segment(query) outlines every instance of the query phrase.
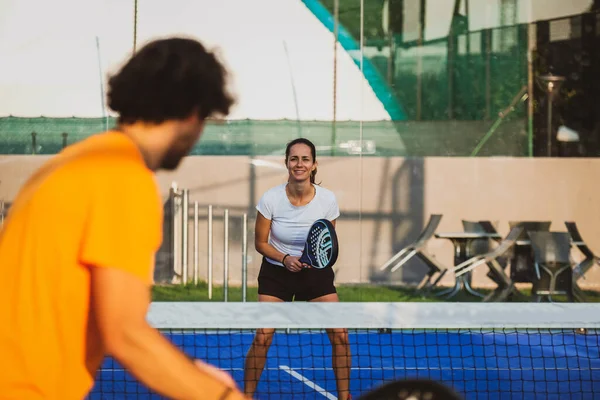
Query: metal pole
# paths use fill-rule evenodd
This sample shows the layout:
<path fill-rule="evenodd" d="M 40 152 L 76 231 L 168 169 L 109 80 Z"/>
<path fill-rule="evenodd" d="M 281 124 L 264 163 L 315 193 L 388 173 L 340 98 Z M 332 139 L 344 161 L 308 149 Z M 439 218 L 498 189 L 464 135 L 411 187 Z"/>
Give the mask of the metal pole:
<path fill-rule="evenodd" d="M 171 238 L 172 242 L 171 249 L 173 257 L 173 270 L 176 276 L 179 271 L 180 271 L 179 266 L 179 237 L 178 210 L 178 190 L 176 182 L 172 182 L 172 186 L 170 190 L 171 206 Z"/>
<path fill-rule="evenodd" d="M 36 138 L 37 134 L 36 132 L 32 132 L 31 134 L 32 138 L 32 154 L 37 154 L 37 143 Z"/>
<path fill-rule="evenodd" d="M 485 43 L 484 47 L 485 51 L 485 99 L 486 107 L 485 116 L 486 120 L 490 120 L 492 115 L 491 106 L 491 65 L 492 43 L 492 38 L 493 38 L 491 29 L 487 29 L 481 34 L 485 36 Z"/>
<path fill-rule="evenodd" d="M 292 69 L 286 42 L 284 39 L 283 44 L 284 50 L 288 64 L 288 68 L 290 75 L 292 93 L 294 101 L 295 106 L 298 137 L 302 137 L 302 127 L 300 117 L 298 104 L 297 95 L 294 79 L 294 77 Z"/>
<path fill-rule="evenodd" d="M 2 200 L 0 202 L 0 227 L 3 226 L 5 217 L 5 202 L 6 201 Z"/>
<path fill-rule="evenodd" d="M 133 53 L 137 52 L 136 51 L 137 43 L 137 30 L 138 10 L 138 0 L 134 0 L 134 22 L 133 29 L 134 27 L 133 38 Z"/>
<path fill-rule="evenodd" d="M 534 60 L 533 60 L 536 49 L 536 26 L 533 22 L 528 25 L 528 50 L 527 54 L 528 72 L 528 92 L 527 115 L 528 148 L 528 156 L 533 158 L 533 121 L 535 109 L 534 108 Z"/>
<path fill-rule="evenodd" d="M 182 194 L 182 261 L 182 282 L 184 285 L 187 284 L 188 274 L 188 265 L 189 243 L 189 189 L 183 189 Z"/>
<path fill-rule="evenodd" d="M 213 268 L 212 258 L 213 244 L 212 238 L 213 228 L 213 209 L 212 205 L 209 205 L 208 210 L 208 260 L 207 264 L 208 266 L 208 272 L 207 276 L 208 284 L 208 298 L 212 300 Z"/>
<path fill-rule="evenodd" d="M 247 214 L 245 213 L 243 214 L 242 233 L 242 301 L 246 303 L 247 293 Z"/>
<path fill-rule="evenodd" d="M 334 0 L 334 37 L 333 44 L 334 48 L 333 55 L 333 110 L 332 127 L 331 150 L 331 155 L 333 156 L 335 152 L 336 144 L 336 138 L 337 102 L 337 68 L 338 64 L 337 59 L 337 44 L 339 36 L 339 0 Z"/>
<path fill-rule="evenodd" d="M 105 122 L 105 130 L 108 130 L 107 121 L 107 116 L 105 102 L 104 78 L 104 74 L 102 68 L 102 64 L 100 48 L 99 38 L 100 37 L 96 36 L 96 47 L 98 64 L 99 82 L 99 87 L 100 103 L 102 112 L 102 116 Z"/>
<path fill-rule="evenodd" d="M 416 47 L 417 53 L 417 73 L 416 114 L 416 119 L 420 121 L 422 117 L 423 89 L 422 75 L 423 73 L 423 47 L 425 28 L 425 0 L 420 0 L 419 5 L 419 34 Z M 361 14 L 361 19 L 363 23 L 360 28 L 364 31 L 364 15 Z M 361 13 L 365 12 L 361 7 Z"/>
<path fill-rule="evenodd" d="M 225 208 L 224 215 L 224 260 L 223 279 L 223 283 L 224 301 L 227 302 L 228 300 L 228 283 L 229 267 L 228 262 L 229 264 L 228 255 L 228 234 L 229 236 L 228 228 L 229 210 Z"/>
<path fill-rule="evenodd" d="M 197 201 L 194 204 L 194 263 L 194 284 L 196 285 L 198 284 L 199 264 L 199 229 L 198 231 L 199 225 L 199 205 Z"/>
<path fill-rule="evenodd" d="M 553 133 L 552 124 L 552 114 L 553 100 L 558 94 L 565 79 L 565 77 L 548 74 L 547 75 L 537 76 L 537 81 L 541 88 L 546 92 L 547 103 L 547 156 L 552 157 L 552 137 Z"/>
<path fill-rule="evenodd" d="M 547 151 L 547 155 L 548 157 L 552 157 L 552 105 L 553 99 L 551 94 L 548 94 L 547 97 L 548 104 L 547 109 Z"/>

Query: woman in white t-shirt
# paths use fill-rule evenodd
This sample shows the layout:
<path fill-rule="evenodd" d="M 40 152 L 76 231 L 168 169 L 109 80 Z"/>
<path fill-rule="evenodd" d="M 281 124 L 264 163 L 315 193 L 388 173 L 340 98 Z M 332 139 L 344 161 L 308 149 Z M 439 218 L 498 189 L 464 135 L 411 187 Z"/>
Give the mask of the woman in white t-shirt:
<path fill-rule="evenodd" d="M 302 137 L 289 142 L 286 149 L 285 163 L 289 173 L 288 182 L 269 189 L 261 198 L 257 206 L 257 216 L 255 230 L 255 248 L 263 257 L 258 283 L 259 302 L 310 301 L 333 302 L 339 301 L 334 282 L 334 273 L 331 268 L 321 269 L 308 268 L 299 261 L 310 226 L 318 219 L 326 218 L 334 224 L 340 213 L 336 198 L 333 192 L 314 183 L 317 170 L 316 149 L 312 142 Z M 333 366 L 338 390 L 338 400 L 350 399 L 349 390 L 350 353 L 347 329 L 328 329 L 327 333 L 332 345 Z M 274 329 L 258 329 L 246 359 L 244 382 L 246 395 L 253 396 L 265 365 L 267 353 L 272 341 Z"/>

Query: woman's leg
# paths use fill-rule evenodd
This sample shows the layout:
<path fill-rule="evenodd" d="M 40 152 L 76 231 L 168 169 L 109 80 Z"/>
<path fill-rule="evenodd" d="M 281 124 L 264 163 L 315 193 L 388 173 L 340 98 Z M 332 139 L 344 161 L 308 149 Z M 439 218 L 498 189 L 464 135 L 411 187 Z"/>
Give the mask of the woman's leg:
<path fill-rule="evenodd" d="M 338 395 L 338 399 L 343 400 L 350 399 L 349 386 L 351 362 L 351 356 L 347 329 L 326 329 L 332 348 L 332 363 L 336 380 Z M 316 302 L 340 302 L 337 293 L 332 293 L 310 300 Z"/>
<path fill-rule="evenodd" d="M 258 329 L 256 333 L 252 344 L 246 356 L 244 374 L 244 392 L 247 396 L 252 397 L 255 391 L 264 368 L 268 351 L 271 344 L 274 332 L 274 329 L 266 328 L 268 329 Z M 263 295 L 259 295 L 259 302 L 283 302 L 283 300 L 273 296 Z"/>

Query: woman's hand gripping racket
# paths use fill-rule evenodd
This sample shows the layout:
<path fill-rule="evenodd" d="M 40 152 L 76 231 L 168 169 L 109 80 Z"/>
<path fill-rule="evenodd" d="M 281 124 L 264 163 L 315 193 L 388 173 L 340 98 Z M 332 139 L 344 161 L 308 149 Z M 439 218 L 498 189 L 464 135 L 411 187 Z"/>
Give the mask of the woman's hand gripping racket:
<path fill-rule="evenodd" d="M 310 228 L 305 244 L 304 249 L 299 261 L 315 268 L 321 269 L 331 267 L 336 263 L 338 255 L 338 241 L 334 226 L 328 219 L 318 219 Z"/>

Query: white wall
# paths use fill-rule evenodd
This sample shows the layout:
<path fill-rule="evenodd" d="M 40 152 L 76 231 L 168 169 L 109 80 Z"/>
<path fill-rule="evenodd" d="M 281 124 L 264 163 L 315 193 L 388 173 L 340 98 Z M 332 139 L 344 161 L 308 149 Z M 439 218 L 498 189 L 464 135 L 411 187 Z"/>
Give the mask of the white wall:
<path fill-rule="evenodd" d="M 211 47 L 217 47 L 233 76 L 233 88 L 238 98 L 238 104 L 230 118 L 235 119 L 278 119 L 329 120 L 333 119 L 333 36 L 299 0 L 146 0 L 138 2 L 138 47 L 148 40 L 169 35 L 183 35 L 198 38 Z M 0 5 L 0 115 L 68 117 L 72 116 L 95 117 L 103 115 L 103 93 L 106 89 L 106 74 L 115 71 L 133 49 L 134 0 L 58 0 L 51 2 L 40 0 L 3 0 Z M 338 75 L 337 120 L 390 120 L 389 116 L 348 54 L 338 46 Z"/>
<path fill-rule="evenodd" d="M 233 76 L 233 88 L 238 98 L 238 104 L 230 117 L 234 119 L 274 119 L 333 120 L 333 36 L 299 0 L 146 0 L 138 2 L 138 46 L 153 38 L 176 34 L 196 37 L 211 46 L 219 49 Z M 0 116 L 103 117 L 107 73 L 114 72 L 132 51 L 133 41 L 134 0 L 1 0 L 0 5 Z M 390 120 L 389 116 L 348 54 L 338 46 L 337 120 Z M 516 0 L 517 22 L 526 22 L 580 13 L 590 7 L 592 0 Z M 426 40 L 447 36 L 454 0 L 426 0 Z M 470 30 L 500 26 L 501 0 L 469 0 Z M 418 0 L 406 1 L 406 30 L 408 34 L 418 28 L 414 20 L 418 14 Z"/>

